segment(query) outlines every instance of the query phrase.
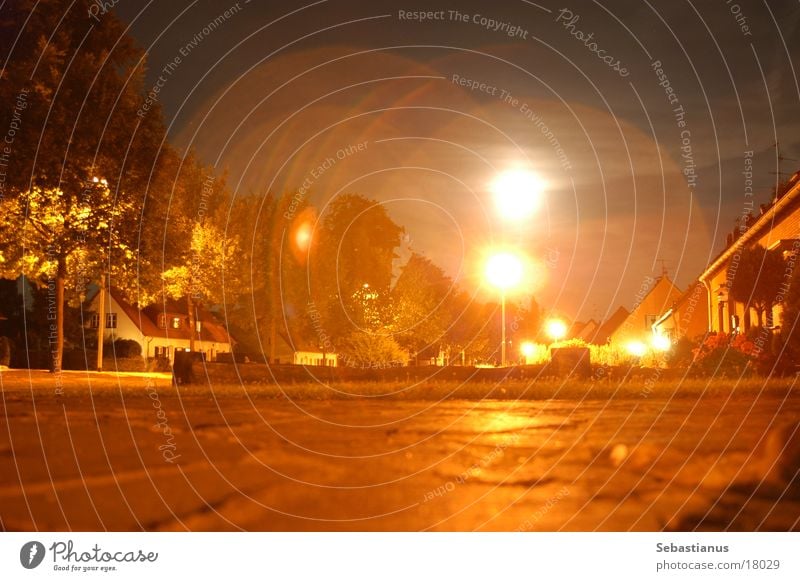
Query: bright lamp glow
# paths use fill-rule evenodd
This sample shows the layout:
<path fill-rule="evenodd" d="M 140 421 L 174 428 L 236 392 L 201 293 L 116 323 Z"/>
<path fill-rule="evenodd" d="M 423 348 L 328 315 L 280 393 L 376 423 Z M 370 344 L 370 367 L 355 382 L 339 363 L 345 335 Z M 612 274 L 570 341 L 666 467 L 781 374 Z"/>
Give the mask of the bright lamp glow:
<path fill-rule="evenodd" d="M 671 347 L 671 342 L 669 338 L 665 335 L 658 334 L 654 334 L 651 341 L 653 348 L 658 351 L 668 351 Z"/>
<path fill-rule="evenodd" d="M 533 357 L 535 351 L 535 346 L 531 341 L 526 341 L 521 344 L 520 348 L 521 354 L 527 358 Z"/>
<path fill-rule="evenodd" d="M 520 221 L 530 216 L 539 206 L 544 188 L 544 182 L 534 173 L 526 170 L 514 169 L 499 174 L 490 186 L 493 194 L 496 207 L 499 213 L 504 219 L 512 221 Z"/>
<path fill-rule="evenodd" d="M 302 223 L 297 229 L 295 235 L 295 242 L 298 248 L 303 251 L 307 250 L 309 246 L 311 239 L 311 225 L 307 223 Z"/>
<path fill-rule="evenodd" d="M 636 357 L 641 357 L 645 355 L 647 348 L 645 344 L 640 341 L 632 341 L 626 344 L 626 350 L 632 355 Z"/>
<path fill-rule="evenodd" d="M 485 275 L 490 284 L 502 290 L 506 290 L 518 285 L 522 279 L 523 271 L 523 264 L 519 257 L 507 252 L 503 252 L 492 255 L 488 260 L 486 264 Z"/>
<path fill-rule="evenodd" d="M 565 322 L 559 319 L 551 319 L 546 322 L 545 330 L 548 336 L 555 341 L 559 341 L 565 337 L 567 332 L 567 326 Z"/>

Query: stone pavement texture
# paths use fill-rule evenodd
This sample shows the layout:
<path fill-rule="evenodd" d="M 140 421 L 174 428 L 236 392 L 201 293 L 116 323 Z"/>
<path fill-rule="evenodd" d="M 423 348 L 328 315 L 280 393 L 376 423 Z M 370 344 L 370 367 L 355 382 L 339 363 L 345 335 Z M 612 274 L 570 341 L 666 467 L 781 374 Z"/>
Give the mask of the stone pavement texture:
<path fill-rule="evenodd" d="M 0 405 L 0 528 L 7 530 L 413 530 L 461 531 L 800 530 L 800 400 L 797 396 L 713 397 L 666 400 L 652 397 L 587 401 L 390 401 L 373 398 L 342 400 L 294 400 L 263 397 L 257 388 L 176 388 L 164 377 L 70 375 L 56 394 L 52 376 L 39 372 L 3 372 Z"/>

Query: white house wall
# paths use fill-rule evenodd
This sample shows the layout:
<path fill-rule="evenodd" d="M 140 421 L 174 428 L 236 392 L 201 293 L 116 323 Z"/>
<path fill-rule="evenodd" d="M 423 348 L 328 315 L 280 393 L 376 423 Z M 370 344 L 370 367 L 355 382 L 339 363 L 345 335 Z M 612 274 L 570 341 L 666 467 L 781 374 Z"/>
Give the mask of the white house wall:
<path fill-rule="evenodd" d="M 141 346 L 143 356 L 150 358 L 154 357 L 156 348 L 170 347 L 170 361 L 174 360 L 174 350 L 188 350 L 190 344 L 189 339 L 160 337 L 145 337 L 140 330 L 138 324 L 131 319 L 112 296 L 107 293 L 106 314 L 115 313 L 117 317 L 117 327 L 113 329 L 104 328 L 104 341 L 112 342 L 117 339 L 134 340 Z M 231 353 L 231 343 L 223 342 L 215 342 L 195 340 L 195 350 L 210 353 L 214 359 L 218 353 Z M 97 298 L 95 298 L 91 306 L 94 315 L 97 311 L 96 306 Z M 105 327 L 105 321 L 101 322 Z"/>

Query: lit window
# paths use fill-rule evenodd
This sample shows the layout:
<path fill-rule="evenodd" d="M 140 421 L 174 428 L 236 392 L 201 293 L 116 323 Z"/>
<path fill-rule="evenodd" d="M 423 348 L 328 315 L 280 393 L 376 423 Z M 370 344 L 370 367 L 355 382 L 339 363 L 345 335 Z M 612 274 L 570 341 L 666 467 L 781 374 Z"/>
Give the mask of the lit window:
<path fill-rule="evenodd" d="M 158 315 L 158 327 L 163 329 L 166 328 L 166 315 L 162 313 Z"/>
<path fill-rule="evenodd" d="M 106 316 L 106 328 L 114 329 L 117 328 L 117 314 L 115 313 L 107 313 Z"/>
<path fill-rule="evenodd" d="M 171 323 L 172 328 L 176 329 L 180 328 L 181 324 L 181 321 L 179 317 L 173 317 Z"/>

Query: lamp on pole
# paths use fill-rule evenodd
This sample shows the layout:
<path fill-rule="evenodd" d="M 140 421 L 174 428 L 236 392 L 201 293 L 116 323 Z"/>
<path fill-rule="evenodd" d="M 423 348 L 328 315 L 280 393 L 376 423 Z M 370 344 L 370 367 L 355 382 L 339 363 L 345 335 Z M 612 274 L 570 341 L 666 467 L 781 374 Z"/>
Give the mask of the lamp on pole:
<path fill-rule="evenodd" d="M 514 254 L 507 252 L 499 252 L 490 256 L 486 264 L 485 275 L 489 283 L 500 291 L 501 299 L 501 366 L 506 367 L 506 295 L 508 291 L 519 284 L 522 279 L 523 271 L 523 265 L 521 259 Z"/>
<path fill-rule="evenodd" d="M 523 169 L 511 169 L 498 174 L 490 185 L 497 211 L 501 218 L 509 222 L 521 222 L 532 215 L 540 206 L 546 184 L 536 173 Z"/>
<path fill-rule="evenodd" d="M 566 324 L 562 319 L 552 318 L 546 322 L 545 329 L 548 337 L 554 342 L 558 342 L 566 336 L 568 329 Z"/>

